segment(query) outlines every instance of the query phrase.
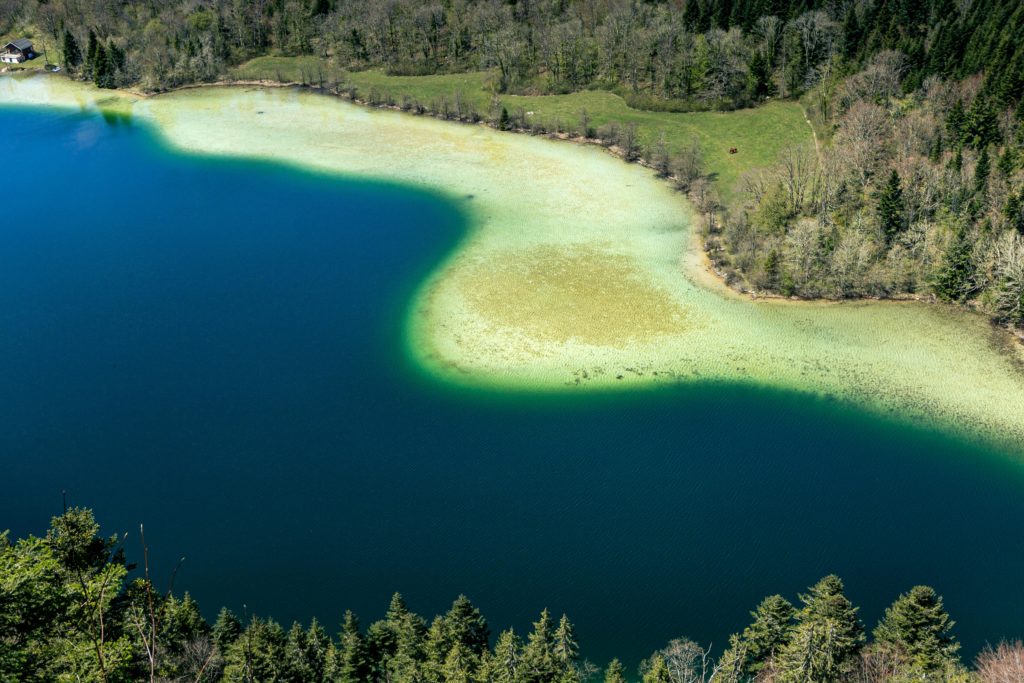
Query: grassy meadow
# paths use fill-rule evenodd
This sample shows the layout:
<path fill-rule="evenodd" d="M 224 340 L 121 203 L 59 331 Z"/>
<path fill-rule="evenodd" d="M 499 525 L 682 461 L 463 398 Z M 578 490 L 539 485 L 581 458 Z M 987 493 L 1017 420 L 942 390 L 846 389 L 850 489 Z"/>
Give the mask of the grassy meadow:
<path fill-rule="evenodd" d="M 581 112 L 586 111 L 593 129 L 613 122 L 621 125 L 636 124 L 641 145 L 653 145 L 663 133 L 669 149 L 674 152 L 689 146 L 695 137 L 703 151 L 707 171 L 716 179 L 719 191 L 727 200 L 733 196 L 737 181 L 744 171 L 772 164 L 783 149 L 795 144 L 812 144 L 811 130 L 798 103 L 778 101 L 767 103 L 759 107 L 728 112 L 704 112 L 682 113 L 645 111 L 630 108 L 621 96 L 605 91 L 586 91 L 562 95 L 522 95 L 494 94 L 494 74 L 482 72 L 420 76 L 389 76 L 379 70 L 352 72 L 342 70 L 316 57 L 260 57 L 233 69 L 231 76 L 240 79 L 258 79 L 288 82 L 314 82 L 337 83 L 342 87 L 355 88 L 358 97 L 401 104 L 405 100 L 415 101 L 433 110 L 444 99 L 452 108 L 457 99 L 484 117 L 491 118 L 503 107 L 513 114 L 521 110 L 527 121 L 539 123 L 549 130 L 578 131 L 581 127 Z M 735 146 L 737 154 L 728 153 Z"/>

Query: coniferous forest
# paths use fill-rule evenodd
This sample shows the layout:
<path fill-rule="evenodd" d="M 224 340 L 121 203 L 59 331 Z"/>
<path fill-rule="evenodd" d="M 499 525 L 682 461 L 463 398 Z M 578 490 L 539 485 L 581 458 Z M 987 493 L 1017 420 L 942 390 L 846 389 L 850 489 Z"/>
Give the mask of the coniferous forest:
<path fill-rule="evenodd" d="M 124 537 L 103 537 L 90 509 L 72 508 L 53 518 L 45 535 L 15 540 L 0 534 L 0 681 L 187 681 L 391 683 L 621 683 L 686 683 L 758 681 L 800 682 L 955 681 L 986 683 L 1014 683 L 1024 680 L 1024 643 L 1004 642 L 986 648 L 969 664 L 961 659 L 953 621 L 934 588 L 917 585 L 896 598 L 874 629 L 867 629 L 837 576 L 826 576 L 792 602 L 778 594 L 766 598 L 750 613 L 751 623 L 738 629 L 721 653 L 680 637 L 653 651 L 636 669 L 628 670 L 616 659 L 598 665 L 584 659 L 571 619 L 542 610 L 528 632 L 494 628 L 466 596 L 457 596 L 448 612 L 429 620 L 411 611 L 396 592 L 382 619 L 363 624 L 351 611 L 339 616 L 337 624 L 294 624 L 286 629 L 268 617 L 240 616 L 222 608 L 212 625 L 191 597 L 160 590 L 150 578 L 144 535 L 142 565 L 125 556 Z"/>
<path fill-rule="evenodd" d="M 791 148 L 773 166 L 750 169 L 737 188 L 718 188 L 700 166 L 701 151 L 689 143 L 639 145 L 635 127 L 624 125 L 591 131 L 585 110 L 568 132 L 616 147 L 627 160 L 644 160 L 689 192 L 703 217 L 704 246 L 718 273 L 737 289 L 809 298 L 910 297 L 966 304 L 1013 328 L 1024 325 L 1024 32 L 1024 4 L 1002 0 L 680 0 L 665 1 L 477 0 L 287 0 L 112 3 L 89 0 L 3 0 L 0 4 L 0 31 L 32 25 L 55 46 L 66 72 L 105 87 L 131 87 L 152 91 L 223 78 L 233 66 L 260 55 L 315 58 L 342 70 L 382 69 L 389 75 L 425 75 L 487 70 L 494 94 L 554 94 L 603 89 L 621 95 L 632 108 L 660 111 L 731 109 L 780 98 L 801 101 L 818 134 L 815 143 Z M 525 126 L 500 105 L 483 118 L 502 130 Z"/>

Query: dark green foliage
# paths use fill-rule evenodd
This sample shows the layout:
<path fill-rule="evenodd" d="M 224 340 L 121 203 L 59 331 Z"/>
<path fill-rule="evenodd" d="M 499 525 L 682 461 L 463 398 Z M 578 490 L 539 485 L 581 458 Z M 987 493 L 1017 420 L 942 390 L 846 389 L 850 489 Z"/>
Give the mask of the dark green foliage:
<path fill-rule="evenodd" d="M 863 627 L 857 614 L 857 610 L 845 596 L 843 583 L 837 576 L 829 575 L 810 588 L 810 593 L 799 596 L 804 605 L 796 614 L 796 624 L 787 643 L 779 654 L 777 666 L 781 680 L 788 683 L 803 683 L 807 681 L 830 683 L 840 680 L 853 669 L 856 657 L 865 640 Z"/>
<path fill-rule="evenodd" d="M 671 676 L 664 657 L 658 654 L 652 658 L 650 669 L 643 675 L 643 683 L 673 683 Z"/>
<path fill-rule="evenodd" d="M 1000 138 L 998 122 L 998 113 L 993 103 L 987 98 L 979 96 L 975 100 L 966 116 L 962 139 L 964 143 L 977 149 L 982 149 L 999 142 Z"/>
<path fill-rule="evenodd" d="M 541 614 L 539 620 L 533 624 L 533 629 L 524 648 L 520 668 L 521 677 L 524 683 L 549 683 L 557 678 L 561 668 L 555 654 L 555 639 L 553 627 L 549 612 L 546 608 Z"/>
<path fill-rule="evenodd" d="M 987 187 L 991 164 L 987 146 L 982 150 L 975 168 L 974 181 L 974 191 L 979 194 L 984 193 Z"/>
<path fill-rule="evenodd" d="M 973 259 L 973 244 L 966 226 L 962 223 L 957 226 L 954 237 L 944 256 L 943 263 L 934 287 L 936 294 L 942 299 L 948 301 L 965 301 L 975 290 L 974 278 L 976 269 Z"/>
<path fill-rule="evenodd" d="M 113 63 L 106 48 L 100 43 L 96 50 L 95 57 L 92 63 L 93 79 L 94 84 L 100 88 L 112 88 L 116 87 L 115 78 L 115 71 L 116 67 Z"/>
<path fill-rule="evenodd" d="M 796 609 L 779 594 L 765 599 L 751 615 L 755 619 L 742 633 L 731 636 L 728 648 L 720 659 L 721 673 L 724 681 L 734 682 L 750 680 L 769 665 L 789 642 Z"/>
<path fill-rule="evenodd" d="M 511 127 L 511 122 L 508 111 L 505 107 L 502 107 L 498 123 L 498 130 L 509 130 Z"/>
<path fill-rule="evenodd" d="M 12 544 L 6 534 L 0 534 L 0 680 L 38 683 L 77 680 L 123 683 L 150 679 L 148 652 L 155 652 L 152 679 L 212 682 L 341 683 L 576 683 L 593 678 L 576 665 L 580 652 L 570 620 L 564 615 L 556 627 L 544 609 L 524 647 L 511 629 L 501 632 L 492 651 L 487 648 L 487 621 L 465 596 L 459 596 L 445 615 L 434 619 L 429 634 L 423 618 L 411 612 L 400 595 L 395 594 L 384 618 L 373 625 L 364 638 L 355 615 L 347 611 L 336 641 L 314 620 L 307 629 L 296 623 L 286 632 L 273 620 L 252 617 L 244 629 L 234 614 L 223 608 L 211 629 L 193 598 L 153 594 L 144 579 L 127 582 L 127 569 L 115 538 L 103 538 L 89 510 L 73 509 L 54 519 L 45 538 L 27 538 Z M 780 681 L 832 683 L 848 673 L 865 637 L 855 610 L 843 593 L 842 581 L 829 575 L 809 590 L 798 613 L 780 596 L 767 597 L 752 614 L 753 622 L 732 640 L 715 680 L 721 683 L 755 680 L 771 662 Z M 946 680 L 947 673 L 961 671 L 950 621 L 939 598 L 931 588 L 916 587 L 893 603 L 875 630 L 876 646 L 902 653 L 910 665 L 905 680 Z M 643 666 L 643 683 L 676 683 L 701 679 L 703 648 L 682 638 L 659 651 Z M 603 683 L 626 683 L 625 671 L 617 658 L 606 667 Z M 428 639 L 444 646 L 436 653 L 437 670 L 428 668 Z M 150 618 L 156 620 L 156 648 L 150 651 L 145 640 Z M 105 618 L 102 630 L 95 618 L 100 610 Z"/>
<path fill-rule="evenodd" d="M 242 631 L 242 624 L 232 611 L 222 607 L 212 630 L 212 636 L 215 643 L 221 652 L 226 652 L 231 645 L 237 640 Z"/>
<path fill-rule="evenodd" d="M 370 668 L 367 659 L 366 642 L 360 631 L 357 617 L 350 611 L 346 611 L 339 639 L 338 647 L 332 652 L 328 666 L 331 680 L 335 683 L 359 683 L 366 680 L 370 674 Z"/>
<path fill-rule="evenodd" d="M 911 671 L 918 675 L 934 674 L 955 663 L 959 645 L 950 633 L 954 623 L 944 609 L 942 598 L 931 588 L 926 586 L 916 586 L 907 593 L 902 595 L 886 610 L 885 615 L 874 631 L 875 642 L 892 646 L 909 659 Z"/>
<path fill-rule="evenodd" d="M 901 233 L 906 229 L 906 208 L 904 204 L 902 184 L 897 171 L 893 169 L 885 185 L 879 194 L 877 211 L 879 224 L 887 243 L 890 243 Z"/>
<path fill-rule="evenodd" d="M 63 64 L 66 69 L 74 69 L 81 65 L 83 60 L 82 55 L 77 42 L 73 35 L 69 30 L 65 30 L 63 35 L 62 44 Z"/>

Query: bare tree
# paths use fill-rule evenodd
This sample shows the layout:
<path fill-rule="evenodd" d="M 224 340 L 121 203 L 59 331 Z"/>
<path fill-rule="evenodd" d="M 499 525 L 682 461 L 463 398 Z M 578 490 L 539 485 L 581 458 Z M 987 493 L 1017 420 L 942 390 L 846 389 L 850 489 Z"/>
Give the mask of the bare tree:
<path fill-rule="evenodd" d="M 983 683 L 1024 683 L 1024 642 L 1018 640 L 1013 642 L 1002 641 L 995 648 L 987 647 L 976 659 L 975 666 L 978 676 Z"/>

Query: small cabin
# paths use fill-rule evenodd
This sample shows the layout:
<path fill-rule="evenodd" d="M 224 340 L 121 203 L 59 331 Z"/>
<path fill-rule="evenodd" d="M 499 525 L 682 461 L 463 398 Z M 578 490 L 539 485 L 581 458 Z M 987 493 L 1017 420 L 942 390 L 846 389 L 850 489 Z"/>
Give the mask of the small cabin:
<path fill-rule="evenodd" d="M 36 56 L 33 49 L 32 41 L 22 38 L 7 43 L 4 47 L 4 51 L 0 55 L 0 62 L 7 63 L 21 63 Z"/>

